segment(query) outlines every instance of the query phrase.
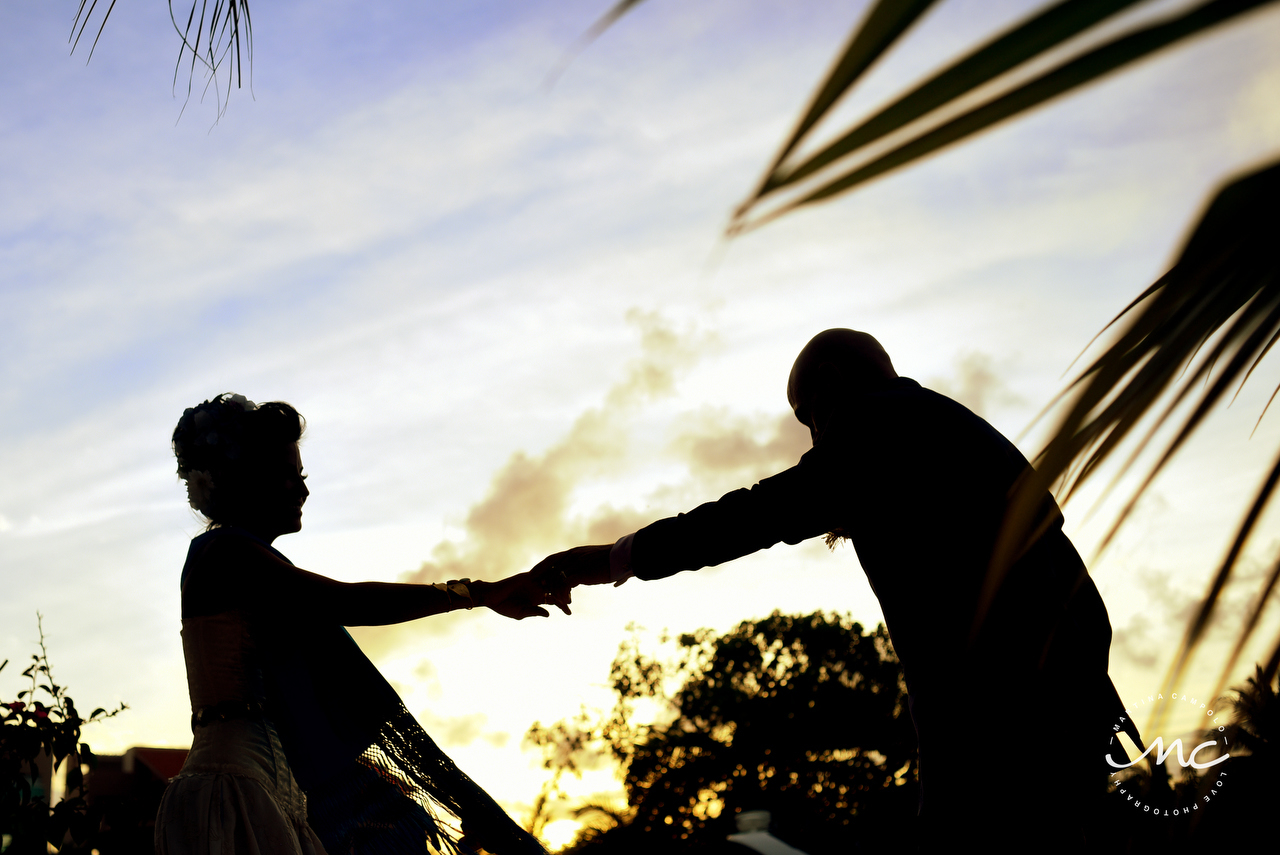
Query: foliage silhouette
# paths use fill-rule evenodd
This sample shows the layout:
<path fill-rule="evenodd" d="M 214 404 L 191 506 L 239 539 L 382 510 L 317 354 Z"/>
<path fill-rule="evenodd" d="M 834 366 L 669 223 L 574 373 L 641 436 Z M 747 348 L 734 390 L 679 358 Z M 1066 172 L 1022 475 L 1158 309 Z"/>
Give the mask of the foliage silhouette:
<path fill-rule="evenodd" d="M 111 712 L 100 707 L 82 719 L 66 689 L 53 680 L 41 625 L 39 651 L 22 675 L 31 679 L 31 688 L 18 693 L 17 700 L 0 704 L 0 834 L 10 838 L 6 855 L 45 854 L 47 844 L 62 848 L 68 835 L 76 845 L 89 843 L 98 829 L 100 818 L 87 802 L 82 765 L 94 767 L 96 760 L 88 745 L 80 741 L 82 726 L 115 716 L 128 707 L 123 704 Z M 64 798 L 51 808 L 47 800 L 50 794 L 38 792 L 33 783 L 39 781 L 44 763 L 55 772 L 66 763 Z M 0 670 L 9 662 L 5 659 Z M 48 701 L 35 700 L 39 696 Z"/>
<path fill-rule="evenodd" d="M 868 633 L 848 618 L 821 613 L 790 617 L 776 612 L 719 635 L 705 628 L 676 638 L 679 654 L 667 662 L 642 652 L 636 637 L 622 644 L 609 675 L 617 703 L 608 715 L 587 714 L 546 727 L 535 723 L 526 738 L 543 749 L 545 767 L 553 773 L 539 801 L 539 823 L 550 814 L 550 802 L 564 798 L 559 781 L 599 755 L 611 756 L 620 766 L 628 804 L 624 811 L 593 803 L 578 808 L 579 816 L 596 822 L 585 829 L 570 852 L 625 851 L 633 847 L 679 849 L 721 839 L 731 832 L 736 810 L 766 808 L 773 812 L 780 835 L 808 851 L 846 850 L 856 841 L 899 838 L 916 813 L 916 748 L 901 669 L 883 625 Z M 654 703 L 663 711 L 652 725 L 636 721 L 636 703 Z"/>

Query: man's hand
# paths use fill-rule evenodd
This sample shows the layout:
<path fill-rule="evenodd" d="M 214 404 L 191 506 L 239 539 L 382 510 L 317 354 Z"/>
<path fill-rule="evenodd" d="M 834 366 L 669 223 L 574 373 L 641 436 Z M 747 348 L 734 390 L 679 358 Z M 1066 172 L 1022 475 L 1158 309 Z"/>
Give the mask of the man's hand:
<path fill-rule="evenodd" d="M 555 592 L 530 571 L 493 582 L 476 582 L 470 583 L 477 605 L 482 605 L 504 616 L 517 620 L 532 616 L 549 617 L 549 612 L 541 605 L 554 604 L 566 614 L 571 613 L 567 605 L 569 601 L 567 589 L 562 592 Z"/>
<path fill-rule="evenodd" d="M 555 596 L 555 602 L 567 604 L 571 601 L 569 590 L 579 585 L 597 585 L 611 582 L 610 552 L 612 545 L 579 546 L 550 556 L 538 564 L 529 572 L 541 580 Z"/>

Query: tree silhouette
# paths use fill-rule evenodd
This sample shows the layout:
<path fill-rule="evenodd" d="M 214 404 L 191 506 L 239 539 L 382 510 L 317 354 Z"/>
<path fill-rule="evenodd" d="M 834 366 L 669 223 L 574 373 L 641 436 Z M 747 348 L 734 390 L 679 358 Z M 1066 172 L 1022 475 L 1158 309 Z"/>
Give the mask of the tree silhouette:
<path fill-rule="evenodd" d="M 736 810 L 771 809 L 779 835 L 808 851 L 842 851 L 880 839 L 899 839 L 916 812 L 916 743 L 900 666 L 883 625 L 870 632 L 848 618 L 821 613 L 793 617 L 775 612 L 765 619 L 744 622 L 722 636 L 706 629 L 679 636 L 676 660 L 663 662 L 641 651 L 635 637 L 621 646 L 610 675 L 617 702 L 610 714 L 594 717 L 588 714 L 547 727 L 535 723 L 527 738 L 544 749 L 545 767 L 554 773 L 540 805 L 545 819 L 548 799 L 556 797 L 561 774 L 577 772 L 586 754 L 609 754 L 620 764 L 628 806 L 623 812 L 592 804 L 578 810 L 610 827 L 585 829 L 571 852 L 679 849 L 724 839 L 732 831 Z M 636 702 L 656 702 L 665 713 L 653 724 L 636 722 Z"/>

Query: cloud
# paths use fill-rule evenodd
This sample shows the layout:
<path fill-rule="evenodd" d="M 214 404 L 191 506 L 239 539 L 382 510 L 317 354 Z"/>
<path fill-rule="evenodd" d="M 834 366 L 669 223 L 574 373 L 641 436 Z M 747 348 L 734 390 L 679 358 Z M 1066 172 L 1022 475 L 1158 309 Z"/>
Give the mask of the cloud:
<path fill-rule="evenodd" d="M 540 456 L 517 450 L 494 476 L 485 498 L 470 508 L 464 522 L 465 538 L 436 545 L 429 560 L 400 579 L 405 582 L 428 583 L 460 578 L 498 579 L 527 568 L 543 556 L 581 542 L 608 542 L 652 520 L 652 516 L 606 506 L 585 518 L 570 514 L 574 490 L 586 480 L 616 474 L 627 466 L 629 422 L 643 404 L 672 393 L 678 374 L 690 368 L 715 338 L 692 329 L 679 333 L 661 314 L 631 309 L 626 318 L 640 332 L 641 356 L 629 363 L 625 377 L 608 390 L 603 404 L 580 414 L 566 435 Z M 454 629 L 457 614 L 440 616 L 410 632 L 398 626 L 358 628 L 354 635 L 372 657 L 396 647 L 403 636 L 421 638 L 424 631 L 441 635 Z"/>
<path fill-rule="evenodd" d="M 429 711 L 422 711 L 417 714 L 417 719 L 437 743 L 449 747 L 467 746 L 479 740 L 483 740 L 496 748 L 504 748 L 510 739 L 510 733 L 495 731 L 486 732 L 487 716 L 483 713 L 478 713 L 448 717 L 437 716 Z"/>
<path fill-rule="evenodd" d="M 689 466 L 693 488 L 704 491 L 711 488 L 723 491 L 749 485 L 796 464 L 801 455 L 812 447 L 808 431 L 791 414 L 743 416 L 721 409 L 705 408 L 686 416 L 680 421 L 677 435 L 670 444 L 668 451 Z"/>
<path fill-rule="evenodd" d="M 721 408 L 705 407 L 677 416 L 663 454 L 681 465 L 684 475 L 670 478 L 649 492 L 638 508 L 606 502 L 583 508 L 574 505 L 575 493 L 587 483 L 616 479 L 648 461 L 637 461 L 630 448 L 630 427 L 644 406 L 673 393 L 679 375 L 693 366 L 715 341 L 715 336 L 693 329 L 680 331 L 659 314 L 632 309 L 626 318 L 640 333 L 641 356 L 628 365 L 625 376 L 607 390 L 603 403 L 580 414 L 563 437 L 540 455 L 516 450 L 492 477 L 486 496 L 466 512 L 463 537 L 439 543 L 419 568 L 400 577 L 403 582 L 428 583 L 460 578 L 498 579 L 526 569 L 546 555 L 580 543 L 607 543 L 660 517 L 712 499 L 794 465 L 811 444 L 808 434 L 790 413 L 743 415 Z M 458 628 L 462 613 L 452 613 L 418 624 L 352 628 L 355 637 L 370 656 L 378 658 L 406 645 L 421 644 L 424 634 L 443 636 Z"/>
<path fill-rule="evenodd" d="M 1201 606 L 1204 594 L 1201 590 L 1188 591 L 1167 571 L 1146 570 L 1137 577 L 1150 605 L 1145 611 L 1134 614 L 1126 627 L 1113 633 L 1113 649 L 1136 664 L 1146 667 L 1154 666 L 1162 649 L 1179 639 Z M 1278 543 L 1273 541 L 1262 553 L 1245 555 L 1233 573 L 1232 578 L 1220 594 L 1209 622 L 1206 641 L 1212 644 L 1234 641 L 1247 618 L 1256 606 L 1263 580 L 1273 565 Z M 1274 591 L 1268 604 L 1273 613 L 1279 598 Z"/>
<path fill-rule="evenodd" d="M 1126 658 L 1135 664 L 1144 668 L 1155 668 L 1159 654 L 1159 643 L 1151 637 L 1152 622 L 1148 616 L 1142 613 L 1136 613 L 1131 617 L 1128 625 L 1124 628 L 1114 630 L 1111 649 L 1112 653 Z"/>
<path fill-rule="evenodd" d="M 1280 113 L 1275 108 L 1280 89 L 1280 68 L 1266 68 L 1259 71 L 1250 83 L 1243 88 L 1237 100 L 1236 109 L 1230 120 L 1229 129 L 1231 138 L 1243 152 L 1273 149 L 1280 140 Z"/>
<path fill-rule="evenodd" d="M 746 472 L 759 475 L 783 465 L 790 465 L 811 446 L 811 439 L 807 430 L 789 413 L 779 416 L 742 417 L 728 413 L 704 410 L 697 415 L 695 424 L 678 436 L 671 446 L 684 454 L 695 475 L 708 476 L 727 472 L 739 476 Z"/>
<path fill-rule="evenodd" d="M 954 379 L 942 378 L 931 378 L 927 383 L 928 387 L 956 400 L 980 416 L 986 418 L 990 416 L 992 408 L 1024 403 L 1023 399 L 1011 390 L 993 370 L 991 357 L 983 353 L 974 351 L 960 355 L 956 360 L 956 373 Z"/>
<path fill-rule="evenodd" d="M 412 672 L 416 685 L 424 689 L 428 697 L 434 700 L 439 700 L 444 696 L 438 670 L 430 659 L 422 659 Z"/>

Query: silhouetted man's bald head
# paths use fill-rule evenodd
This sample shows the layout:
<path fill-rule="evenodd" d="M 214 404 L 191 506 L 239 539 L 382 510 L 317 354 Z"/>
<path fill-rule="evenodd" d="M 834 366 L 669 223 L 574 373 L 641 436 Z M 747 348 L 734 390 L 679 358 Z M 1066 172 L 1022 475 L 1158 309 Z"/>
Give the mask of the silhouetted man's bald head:
<path fill-rule="evenodd" d="M 814 415 L 825 423 L 824 415 L 815 411 L 825 409 L 823 399 L 830 393 L 855 393 L 882 386 L 898 376 L 887 353 L 876 339 L 867 333 L 846 329 L 830 329 L 816 335 L 802 350 L 794 364 L 789 377 L 787 391 L 788 401 L 802 423 L 814 430 Z"/>

